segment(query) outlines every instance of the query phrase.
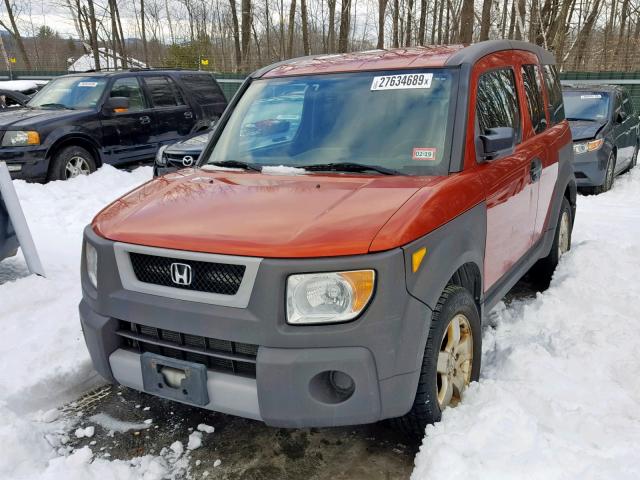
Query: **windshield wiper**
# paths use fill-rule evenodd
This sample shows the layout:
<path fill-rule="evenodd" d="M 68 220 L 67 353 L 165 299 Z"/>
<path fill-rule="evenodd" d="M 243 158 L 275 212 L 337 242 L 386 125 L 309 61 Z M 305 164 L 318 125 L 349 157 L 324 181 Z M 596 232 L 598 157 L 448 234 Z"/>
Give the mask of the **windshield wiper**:
<path fill-rule="evenodd" d="M 594 119 L 588 118 L 584 118 L 570 117 L 565 118 L 569 121 L 583 121 L 596 122 L 599 121 Z"/>
<path fill-rule="evenodd" d="M 232 168 L 239 168 L 252 171 L 256 171 L 260 172 L 261 171 L 260 167 L 250 164 L 246 162 L 234 160 L 226 160 L 222 161 L 211 162 L 207 164 L 218 166 Z"/>
<path fill-rule="evenodd" d="M 360 172 L 373 171 L 385 175 L 407 175 L 402 172 L 384 167 L 373 165 L 362 164 L 350 162 L 334 162 L 336 163 L 331 163 L 308 165 L 301 165 L 300 167 L 310 171 L 333 171 L 356 172 Z"/>
<path fill-rule="evenodd" d="M 47 103 L 40 105 L 37 107 L 41 108 L 45 107 L 58 108 L 72 110 L 74 110 L 74 108 L 60 103 Z"/>

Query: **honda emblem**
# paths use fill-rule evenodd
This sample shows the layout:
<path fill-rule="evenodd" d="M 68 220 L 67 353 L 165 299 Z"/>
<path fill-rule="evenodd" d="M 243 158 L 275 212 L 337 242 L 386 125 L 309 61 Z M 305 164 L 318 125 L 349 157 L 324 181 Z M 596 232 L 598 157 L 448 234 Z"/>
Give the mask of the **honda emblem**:
<path fill-rule="evenodd" d="M 190 265 L 182 263 L 172 263 L 170 268 L 171 272 L 171 278 L 173 282 L 178 285 L 187 286 L 191 285 L 192 279 L 192 269 Z"/>

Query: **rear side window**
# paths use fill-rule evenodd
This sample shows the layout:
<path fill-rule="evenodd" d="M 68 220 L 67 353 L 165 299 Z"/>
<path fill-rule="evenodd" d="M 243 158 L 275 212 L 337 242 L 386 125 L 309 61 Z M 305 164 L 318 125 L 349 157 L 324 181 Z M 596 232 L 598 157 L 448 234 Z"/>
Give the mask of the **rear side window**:
<path fill-rule="evenodd" d="M 484 134 L 490 129 L 498 127 L 512 127 L 516 133 L 516 138 L 520 138 L 520 120 L 519 107 L 517 98 L 515 78 L 513 70 L 509 69 L 500 69 L 484 73 L 479 80 L 477 93 L 476 114 L 480 134 Z"/>
<path fill-rule="evenodd" d="M 545 65 L 543 68 L 543 74 L 548 96 L 549 104 L 550 122 L 552 126 L 561 122 L 565 119 L 565 112 L 561 86 L 555 65 Z"/>
<path fill-rule="evenodd" d="M 184 105 L 184 101 L 180 92 L 172 79 L 166 76 L 145 76 L 144 81 L 149 91 L 151 97 L 152 105 L 155 107 L 167 107 Z"/>
<path fill-rule="evenodd" d="M 535 133 L 538 134 L 544 131 L 547 125 L 542 90 L 542 86 L 540 82 L 539 70 L 537 65 L 522 65 L 522 74 L 529 115 Z"/>
<path fill-rule="evenodd" d="M 196 102 L 200 104 L 205 103 L 205 104 L 225 102 L 226 100 L 222 91 L 217 83 L 211 75 L 207 74 L 184 74 L 180 76 L 180 78 L 184 85 L 193 96 Z"/>

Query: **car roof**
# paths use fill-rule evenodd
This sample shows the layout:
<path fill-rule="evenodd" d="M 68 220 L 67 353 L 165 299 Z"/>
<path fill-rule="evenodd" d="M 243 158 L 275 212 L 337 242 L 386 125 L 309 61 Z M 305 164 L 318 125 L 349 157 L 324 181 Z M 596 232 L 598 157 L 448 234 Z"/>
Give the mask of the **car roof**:
<path fill-rule="evenodd" d="M 69 73 L 67 76 L 94 77 L 92 78 L 103 77 L 113 77 L 129 75 L 133 73 L 145 75 L 164 74 L 194 74 L 213 75 L 212 72 L 192 70 L 174 69 L 128 69 L 126 70 L 100 71 Z"/>
<path fill-rule="evenodd" d="M 535 53 L 542 64 L 555 64 L 555 60 L 552 54 L 538 46 L 525 42 L 506 40 L 491 40 L 467 46 L 463 45 L 438 45 L 389 49 L 382 49 L 351 53 L 321 55 L 302 57 L 283 61 L 260 69 L 252 74 L 253 78 L 268 78 L 288 76 L 383 70 L 393 70 L 438 67 L 457 67 L 465 64 L 472 65 L 485 56 L 499 51 L 516 50 L 522 50 Z"/>

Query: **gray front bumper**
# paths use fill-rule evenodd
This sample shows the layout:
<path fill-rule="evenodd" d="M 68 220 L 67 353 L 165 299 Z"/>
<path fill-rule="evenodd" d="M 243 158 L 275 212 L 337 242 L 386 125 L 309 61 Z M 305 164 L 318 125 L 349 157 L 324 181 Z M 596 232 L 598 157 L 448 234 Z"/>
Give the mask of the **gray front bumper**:
<path fill-rule="evenodd" d="M 573 164 L 576 181 L 577 186 L 581 187 L 596 186 L 600 186 L 604 184 L 606 173 L 607 160 L 610 154 L 603 149 L 596 151 L 575 155 Z"/>
<path fill-rule="evenodd" d="M 402 415 L 409 410 L 415 396 L 423 353 L 429 328 L 430 308 L 407 293 L 403 252 L 399 249 L 383 253 L 350 257 L 284 260 L 264 259 L 260 264 L 248 305 L 244 308 L 206 304 L 127 290 L 123 288 L 116 265 L 113 242 L 98 237 L 88 227 L 84 238 L 99 250 L 98 291 L 93 288 L 86 275 L 83 255 L 82 275 L 83 299 L 80 305 L 80 315 L 86 342 L 96 369 L 104 378 L 143 391 L 140 355 L 125 349 L 116 331 L 121 320 L 186 334 L 258 345 L 255 379 L 209 370 L 207 386 L 210 402 L 204 408 L 260 420 L 272 426 L 291 427 L 331 426 L 367 423 Z M 374 267 L 378 281 L 375 296 L 366 311 L 354 322 L 320 326 L 290 326 L 285 321 L 285 286 L 287 276 L 293 273 L 350 270 Z M 325 402 L 312 393 L 311 382 L 318 374 L 330 370 L 345 372 L 355 380 L 355 393 L 344 402 Z"/>

